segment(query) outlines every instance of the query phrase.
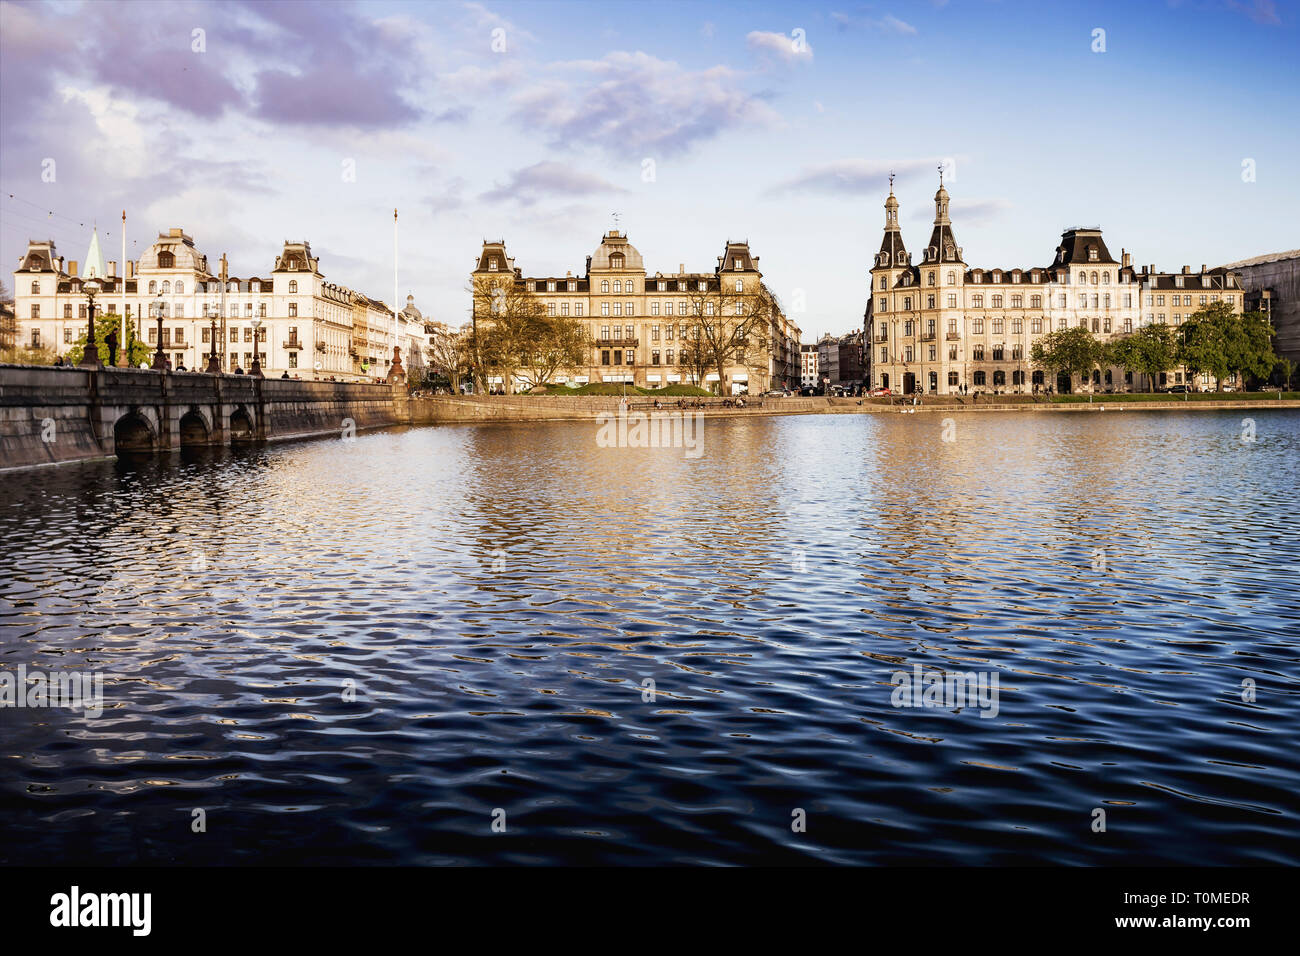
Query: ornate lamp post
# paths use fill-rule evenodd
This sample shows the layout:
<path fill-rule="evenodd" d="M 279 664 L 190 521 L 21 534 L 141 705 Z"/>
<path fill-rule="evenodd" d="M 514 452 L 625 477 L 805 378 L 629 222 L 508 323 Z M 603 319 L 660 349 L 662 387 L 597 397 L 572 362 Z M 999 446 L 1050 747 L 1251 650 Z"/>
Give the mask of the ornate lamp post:
<path fill-rule="evenodd" d="M 98 279 L 92 278 L 83 283 L 83 290 L 88 298 L 88 316 L 87 339 L 80 365 L 84 367 L 98 368 L 102 367 L 95 338 L 94 313 L 95 309 L 94 299 L 102 287 Z"/>
<path fill-rule="evenodd" d="M 211 346 L 206 373 L 218 374 L 222 371 L 217 351 L 217 339 L 218 333 L 216 321 L 216 309 L 209 304 L 207 311 L 210 322 L 210 332 Z"/>
<path fill-rule="evenodd" d="M 259 335 L 262 322 L 260 318 L 255 317 L 249 321 L 253 329 L 253 360 L 249 370 L 249 374 L 256 377 L 263 377 L 263 373 L 259 361 Z"/>
<path fill-rule="evenodd" d="M 163 335 L 163 304 L 161 298 L 150 305 L 154 312 L 157 324 L 157 345 L 152 366 L 154 370 L 167 371 L 167 359 L 162 347 Z"/>

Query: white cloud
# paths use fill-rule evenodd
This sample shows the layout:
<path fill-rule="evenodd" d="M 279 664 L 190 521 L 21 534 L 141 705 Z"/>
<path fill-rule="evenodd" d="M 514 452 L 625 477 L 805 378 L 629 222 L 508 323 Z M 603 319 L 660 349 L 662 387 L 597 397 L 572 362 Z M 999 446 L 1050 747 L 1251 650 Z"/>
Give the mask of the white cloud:
<path fill-rule="evenodd" d="M 811 61 L 813 57 L 812 47 L 801 34 L 796 37 L 774 32 L 752 31 L 746 37 L 747 45 L 753 50 L 769 58 L 773 58 L 787 64 L 803 61 Z"/>

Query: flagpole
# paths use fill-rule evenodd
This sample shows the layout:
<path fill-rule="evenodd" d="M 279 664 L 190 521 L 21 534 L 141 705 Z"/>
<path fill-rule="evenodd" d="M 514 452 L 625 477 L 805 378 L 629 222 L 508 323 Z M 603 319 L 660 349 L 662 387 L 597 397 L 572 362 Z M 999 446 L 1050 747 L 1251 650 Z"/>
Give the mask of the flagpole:
<path fill-rule="evenodd" d="M 120 269 L 120 275 L 122 298 L 119 351 L 117 367 L 127 367 L 129 363 L 128 358 L 126 318 L 126 282 L 127 274 L 126 249 L 126 212 L 122 210 L 122 232 L 121 241 L 122 251 Z"/>
<path fill-rule="evenodd" d="M 396 347 L 398 343 L 398 224 L 398 210 L 394 208 L 394 230 L 393 237 L 394 259 L 394 277 L 393 336 L 392 346 Z M 395 360 L 396 353 L 392 355 Z"/>

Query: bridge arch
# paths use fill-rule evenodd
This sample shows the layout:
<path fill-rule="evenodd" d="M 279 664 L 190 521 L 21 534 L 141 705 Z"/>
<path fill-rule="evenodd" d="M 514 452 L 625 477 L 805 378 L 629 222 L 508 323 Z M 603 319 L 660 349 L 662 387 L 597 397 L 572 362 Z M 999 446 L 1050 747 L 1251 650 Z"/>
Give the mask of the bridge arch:
<path fill-rule="evenodd" d="M 195 407 L 191 406 L 185 414 L 179 419 L 179 439 L 181 447 L 195 445 L 206 445 L 211 443 L 211 428 L 207 417 L 203 411 Z"/>
<path fill-rule="evenodd" d="M 229 421 L 229 431 L 231 443 L 255 441 L 253 415 L 244 405 L 238 405 L 231 414 Z"/>
<path fill-rule="evenodd" d="M 114 451 L 118 454 L 125 452 L 152 452 L 157 446 L 157 435 L 149 419 L 138 411 L 133 409 L 118 419 L 114 425 Z"/>

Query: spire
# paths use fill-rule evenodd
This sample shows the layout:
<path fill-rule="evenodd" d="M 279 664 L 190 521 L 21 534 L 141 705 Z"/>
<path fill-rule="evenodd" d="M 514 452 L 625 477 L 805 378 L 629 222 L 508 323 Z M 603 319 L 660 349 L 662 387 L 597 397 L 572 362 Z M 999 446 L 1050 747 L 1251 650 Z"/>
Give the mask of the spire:
<path fill-rule="evenodd" d="M 85 265 L 81 278 L 88 280 L 92 278 L 103 280 L 107 278 L 107 272 L 101 252 L 96 227 L 93 232 L 89 248 L 85 261 Z"/>
<path fill-rule="evenodd" d="M 938 168 L 939 174 L 939 188 L 935 195 L 935 215 L 933 231 L 925 253 L 924 263 L 962 263 L 962 250 L 956 244 L 949 215 L 949 194 L 943 184 L 943 165 Z"/>
<path fill-rule="evenodd" d="M 894 173 L 890 173 L 890 192 L 885 204 L 886 216 L 884 235 L 877 259 L 877 266 L 899 267 L 907 264 L 907 255 L 901 234 L 898 218 L 899 203 L 894 194 L 893 189 Z"/>

